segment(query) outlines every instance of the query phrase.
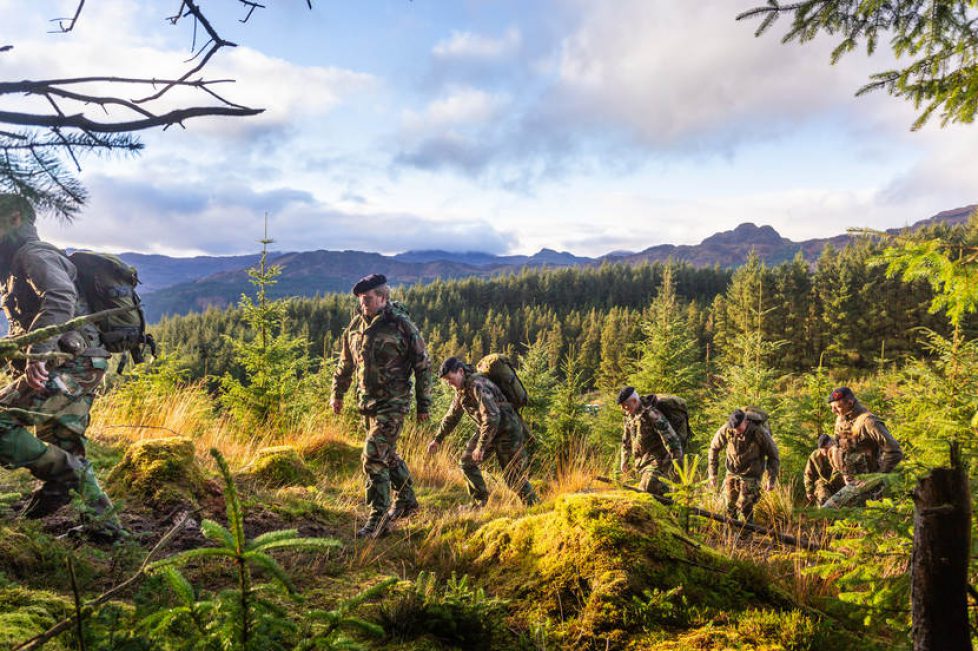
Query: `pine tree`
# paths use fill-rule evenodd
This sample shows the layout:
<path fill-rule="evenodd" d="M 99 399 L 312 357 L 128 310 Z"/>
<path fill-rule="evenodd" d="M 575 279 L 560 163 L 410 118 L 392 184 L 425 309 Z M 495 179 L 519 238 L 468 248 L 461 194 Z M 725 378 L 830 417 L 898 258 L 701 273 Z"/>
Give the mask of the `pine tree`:
<path fill-rule="evenodd" d="M 243 371 L 244 381 L 228 373 L 221 378 L 221 401 L 237 419 L 247 421 L 283 423 L 302 407 L 292 398 L 299 393 L 301 376 L 308 367 L 306 355 L 307 340 L 289 334 L 286 325 L 287 306 L 285 302 L 269 300 L 268 291 L 281 271 L 280 267 L 267 265 L 267 246 L 274 241 L 268 238 L 266 222 L 266 236 L 261 240 L 262 252 L 258 265 L 247 272 L 257 290 L 255 299 L 242 294 L 239 306 L 251 339 L 223 336 L 231 348 L 234 359 Z"/>

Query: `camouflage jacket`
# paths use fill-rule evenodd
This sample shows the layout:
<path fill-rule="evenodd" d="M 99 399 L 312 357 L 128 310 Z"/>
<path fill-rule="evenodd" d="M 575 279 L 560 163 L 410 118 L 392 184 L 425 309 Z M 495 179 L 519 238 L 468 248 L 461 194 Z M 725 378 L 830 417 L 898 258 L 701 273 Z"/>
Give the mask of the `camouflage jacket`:
<path fill-rule="evenodd" d="M 333 379 L 332 394 L 333 399 L 342 399 L 356 375 L 358 407 L 362 414 L 407 413 L 411 405 L 411 374 L 415 380 L 414 390 L 418 413 L 429 413 L 431 401 L 430 362 L 423 339 L 403 307 L 395 302 L 389 302 L 387 307 L 370 320 L 358 312 L 341 336 L 341 349 Z"/>
<path fill-rule="evenodd" d="M 888 431 L 885 424 L 857 401 L 848 414 L 837 416 L 834 432 L 839 444 L 832 449 L 831 459 L 834 468 L 842 474 L 846 484 L 852 484 L 855 480 L 855 476 L 861 474 L 892 471 L 903 458 L 903 454 L 899 444 Z"/>
<path fill-rule="evenodd" d="M 682 446 L 678 436 L 666 417 L 654 407 L 655 395 L 641 397 L 639 410 L 633 415 L 625 414 L 621 444 L 621 463 L 625 464 L 634 456 L 636 468 L 644 468 L 653 464 L 661 470 L 670 471 L 673 460 L 681 461 L 683 454 Z"/>
<path fill-rule="evenodd" d="M 710 446 L 708 460 L 710 478 L 715 479 L 717 475 L 720 450 L 726 449 L 725 469 L 728 475 L 760 480 L 766 470 L 771 481 L 777 477 L 780 467 L 780 462 L 778 448 L 767 427 L 760 421 L 751 418 L 748 411 L 748 426 L 742 435 L 725 424 L 720 427 L 713 438 Z"/>
<path fill-rule="evenodd" d="M 10 325 L 10 335 L 14 336 L 30 332 L 43 327 L 59 324 L 90 312 L 87 302 L 76 287 L 77 269 L 64 252 L 50 244 L 38 240 L 31 225 L 26 239 L 13 246 L 5 242 L 6 251 L 0 252 L 3 262 L 0 266 L 0 290 L 3 294 L 2 306 Z M 60 348 L 63 352 L 108 358 L 109 353 L 102 348 L 97 328 L 91 323 L 78 329 L 31 345 L 26 352 L 33 354 L 46 354 Z"/>
<path fill-rule="evenodd" d="M 523 429 L 519 417 L 496 384 L 487 377 L 476 373 L 466 373 L 463 385 L 456 392 L 448 411 L 442 420 L 434 439 L 440 442 L 455 429 L 461 418 L 463 413 L 467 413 L 475 422 L 478 428 L 477 450 L 481 450 L 484 456 L 499 433 L 507 433 L 515 443 L 523 438 Z"/>
<path fill-rule="evenodd" d="M 820 480 L 830 484 L 837 482 L 841 484 L 842 479 L 840 473 L 833 468 L 830 457 L 831 450 L 837 446 L 833 446 L 830 448 L 818 448 L 811 453 L 806 464 L 804 471 L 803 478 L 806 497 L 811 498 L 815 493 L 816 484 Z"/>

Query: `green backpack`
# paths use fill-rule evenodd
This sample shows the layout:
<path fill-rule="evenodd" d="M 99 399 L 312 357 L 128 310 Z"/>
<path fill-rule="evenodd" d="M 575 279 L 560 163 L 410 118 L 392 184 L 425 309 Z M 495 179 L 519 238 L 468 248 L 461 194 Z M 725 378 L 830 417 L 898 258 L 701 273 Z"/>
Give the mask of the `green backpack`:
<path fill-rule="evenodd" d="M 68 256 L 78 271 L 76 282 L 93 313 L 116 308 L 129 307 L 129 311 L 103 319 L 96 323 L 104 348 L 111 353 L 124 353 L 119 365 L 120 373 L 130 356 L 135 363 L 144 362 L 144 350 L 148 347 L 152 355 L 156 355 L 156 346 L 152 335 L 146 333 L 146 323 L 141 301 L 135 289 L 139 282 L 136 268 L 129 265 L 114 255 L 89 251 L 76 251 Z"/>
<path fill-rule="evenodd" d="M 692 434 L 689 422 L 688 409 L 685 400 L 677 396 L 665 394 L 656 394 L 654 407 L 663 413 L 672 426 L 679 438 L 684 451 L 686 451 L 692 438 Z"/>
<path fill-rule="evenodd" d="M 501 354 L 490 354 L 480 359 L 476 366 L 476 371 L 487 377 L 498 386 L 506 398 L 518 413 L 528 404 L 528 394 L 514 367 L 509 358 Z"/>

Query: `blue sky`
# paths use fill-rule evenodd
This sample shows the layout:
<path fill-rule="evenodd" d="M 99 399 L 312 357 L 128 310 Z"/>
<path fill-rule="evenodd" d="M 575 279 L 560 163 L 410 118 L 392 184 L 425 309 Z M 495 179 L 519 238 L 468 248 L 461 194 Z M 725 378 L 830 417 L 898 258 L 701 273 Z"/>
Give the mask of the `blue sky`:
<path fill-rule="evenodd" d="M 756 1 L 594 0 L 396 0 L 357 2 L 272 2 L 241 26 L 239 6 L 229 0 L 203 0 L 222 33 L 241 46 L 217 55 L 209 76 L 236 78 L 227 96 L 268 110 L 256 119 L 190 121 L 185 128 L 145 133 L 146 152 L 136 159 L 82 160 L 92 201 L 74 225 L 44 222 L 41 233 L 60 244 L 185 255 L 253 252 L 267 211 L 277 249 L 355 249 L 394 252 L 423 247 L 525 254 L 546 247 L 590 255 L 667 243 L 692 243 L 745 221 L 769 225 L 794 240 L 835 235 L 851 226 L 894 227 L 978 200 L 978 127 L 929 127 L 911 134 L 912 108 L 883 94 L 853 98 L 870 73 L 891 63 L 854 54 L 833 68 L 828 61 L 829 42 L 783 46 L 775 34 L 755 40 L 752 26 L 733 19 Z M 178 3 L 120 0 L 90 3 L 72 34 L 47 34 L 46 20 L 72 11 L 75 2 L 0 0 L 0 41 L 16 46 L 0 56 L 0 79 L 103 73 L 157 75 L 179 70 L 190 46 L 189 23 L 172 28 L 162 20 Z"/>

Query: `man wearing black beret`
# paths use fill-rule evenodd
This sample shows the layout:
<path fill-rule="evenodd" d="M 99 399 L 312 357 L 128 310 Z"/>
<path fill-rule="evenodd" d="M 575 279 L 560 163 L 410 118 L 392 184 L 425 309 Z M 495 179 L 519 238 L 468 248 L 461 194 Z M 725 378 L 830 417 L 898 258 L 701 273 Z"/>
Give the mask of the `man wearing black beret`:
<path fill-rule="evenodd" d="M 359 280 L 352 289 L 359 302 L 358 312 L 342 335 L 340 353 L 333 379 L 331 404 L 335 413 L 341 413 L 345 394 L 356 377 L 357 406 L 363 417 L 366 435 L 362 458 L 366 489 L 366 500 L 371 510 L 367 523 L 357 533 L 357 537 L 379 537 L 388 534 L 390 522 L 413 515 L 419 508 L 408 467 L 396 451 L 397 440 L 412 401 L 411 375 L 415 376 L 414 394 L 419 422 L 428 420 L 430 408 L 430 363 L 423 338 L 403 307 L 390 299 L 390 291 L 385 275 L 371 274 Z M 396 492 L 396 501 L 391 508 L 391 488 Z"/>

